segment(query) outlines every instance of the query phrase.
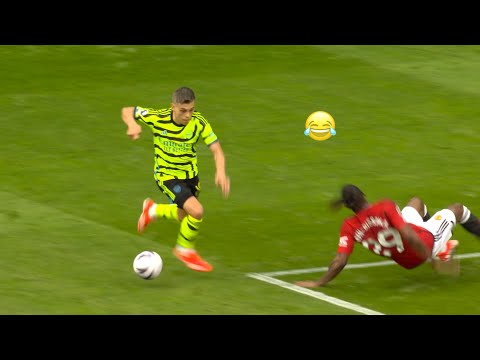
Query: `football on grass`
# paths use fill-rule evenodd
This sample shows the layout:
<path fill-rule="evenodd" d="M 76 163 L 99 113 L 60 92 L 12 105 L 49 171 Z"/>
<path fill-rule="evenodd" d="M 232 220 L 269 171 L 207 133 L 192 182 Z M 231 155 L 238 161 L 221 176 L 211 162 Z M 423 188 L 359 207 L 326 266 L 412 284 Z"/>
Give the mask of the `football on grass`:
<path fill-rule="evenodd" d="M 153 251 L 143 251 L 137 255 L 134 259 L 133 264 L 133 268 L 136 274 L 140 277 L 144 279 L 149 280 L 156 278 L 161 273 L 163 266 L 163 261 L 159 254 Z"/>

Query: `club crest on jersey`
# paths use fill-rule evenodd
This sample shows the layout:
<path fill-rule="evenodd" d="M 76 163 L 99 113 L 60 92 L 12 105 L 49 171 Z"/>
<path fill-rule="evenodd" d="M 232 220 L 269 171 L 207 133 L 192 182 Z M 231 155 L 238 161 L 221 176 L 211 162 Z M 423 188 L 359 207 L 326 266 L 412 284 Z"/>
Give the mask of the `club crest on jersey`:
<path fill-rule="evenodd" d="M 181 192 L 181 186 L 177 184 L 178 185 L 176 185 L 173 187 L 173 191 L 178 194 L 179 193 Z"/>
<path fill-rule="evenodd" d="M 439 215 L 436 215 L 434 219 L 436 220 L 440 220 L 443 218 Z"/>

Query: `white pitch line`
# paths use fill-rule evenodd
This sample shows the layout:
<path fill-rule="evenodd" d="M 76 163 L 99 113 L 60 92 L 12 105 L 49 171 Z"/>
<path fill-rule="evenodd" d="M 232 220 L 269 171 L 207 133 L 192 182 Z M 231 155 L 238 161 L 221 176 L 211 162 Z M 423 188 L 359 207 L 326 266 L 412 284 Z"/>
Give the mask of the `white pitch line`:
<path fill-rule="evenodd" d="M 476 252 L 478 253 L 459 254 L 454 255 L 454 257 L 461 259 L 468 258 L 473 258 L 480 257 L 480 252 Z"/>
<path fill-rule="evenodd" d="M 328 267 L 320 267 L 316 268 L 300 269 L 293 270 L 277 271 L 260 273 L 267 276 L 275 276 L 290 275 L 308 273 L 324 272 L 324 271 L 328 270 Z M 396 263 L 390 260 L 386 261 L 374 262 L 369 263 L 353 264 L 346 264 L 345 269 L 373 267 L 391 265 Z"/>
<path fill-rule="evenodd" d="M 273 276 L 289 275 L 306 273 L 325 272 L 329 267 L 321 267 L 319 268 L 302 269 L 259 273 L 251 273 L 245 274 L 249 277 L 272 284 L 309 296 L 328 302 L 337 306 L 343 307 L 357 312 L 369 315 L 383 315 L 385 314 L 351 303 L 326 295 L 320 292 L 311 290 L 274 278 Z M 365 268 L 392 265 L 397 264 L 390 260 L 385 261 L 373 262 L 368 263 L 352 264 L 346 266 L 345 268 Z M 456 254 L 455 257 L 459 259 L 472 258 L 480 257 L 480 253 L 469 253 L 467 254 Z"/>
<path fill-rule="evenodd" d="M 258 273 L 267 276 L 272 276 L 272 277 L 276 276 L 291 275 L 309 273 L 314 273 L 328 271 L 328 267 L 319 267 L 315 268 L 301 269 L 267 272 Z M 344 269 L 365 268 L 381 266 L 394 265 L 397 264 L 390 260 L 374 262 L 367 263 L 353 264 L 347 264 Z M 466 254 L 458 254 L 454 255 L 457 259 L 471 258 L 475 258 L 480 257 L 480 253 L 470 253 Z"/>
<path fill-rule="evenodd" d="M 355 304 L 351 303 L 329 296 L 317 291 L 315 291 L 273 278 L 264 274 L 256 273 L 251 273 L 246 276 L 262 281 L 282 287 L 296 292 L 316 298 L 340 307 L 343 307 L 363 314 L 370 315 L 385 315 L 383 314 L 363 307 Z"/>

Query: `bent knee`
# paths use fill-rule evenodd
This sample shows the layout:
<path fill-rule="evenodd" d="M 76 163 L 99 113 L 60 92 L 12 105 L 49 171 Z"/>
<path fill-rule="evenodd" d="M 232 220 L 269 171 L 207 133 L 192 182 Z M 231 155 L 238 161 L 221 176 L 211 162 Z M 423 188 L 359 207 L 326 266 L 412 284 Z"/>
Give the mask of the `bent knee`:
<path fill-rule="evenodd" d="M 200 220 L 203 218 L 204 214 L 204 210 L 202 205 L 198 205 L 191 209 L 190 208 L 189 215 L 191 216 L 198 220 Z"/>
<path fill-rule="evenodd" d="M 425 206 L 423 201 L 418 197 L 414 196 L 416 197 L 412 197 L 408 202 L 406 206 L 408 206 L 413 207 L 422 217 L 426 214 L 424 214 L 424 210 Z"/>
<path fill-rule="evenodd" d="M 204 214 L 204 210 L 202 205 L 198 200 L 198 199 L 193 196 L 192 196 L 186 200 L 183 206 L 183 208 L 186 212 L 189 215 L 197 219 L 197 220 L 201 220 L 203 218 Z"/>
<path fill-rule="evenodd" d="M 463 212 L 463 204 L 459 203 L 454 203 L 448 206 L 449 211 L 450 210 L 454 213 L 457 220 L 458 222 L 462 218 Z"/>
<path fill-rule="evenodd" d="M 415 196 L 408 201 L 407 206 L 415 207 L 418 206 L 423 205 L 423 202 L 419 197 Z"/>

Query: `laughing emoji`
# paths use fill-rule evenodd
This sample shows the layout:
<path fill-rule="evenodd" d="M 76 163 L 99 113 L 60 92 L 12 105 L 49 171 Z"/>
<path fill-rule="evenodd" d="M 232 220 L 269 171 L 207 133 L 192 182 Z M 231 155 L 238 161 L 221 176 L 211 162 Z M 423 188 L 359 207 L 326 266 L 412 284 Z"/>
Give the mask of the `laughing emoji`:
<path fill-rule="evenodd" d="M 335 126 L 335 122 L 333 118 L 329 113 L 322 111 L 317 111 L 308 116 L 305 125 L 306 130 L 304 131 L 304 135 L 308 136 L 314 140 L 319 141 L 323 141 L 328 139 L 332 136 L 336 136 Z"/>

